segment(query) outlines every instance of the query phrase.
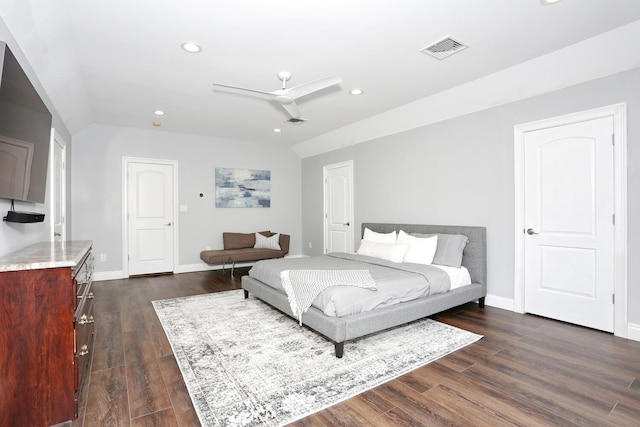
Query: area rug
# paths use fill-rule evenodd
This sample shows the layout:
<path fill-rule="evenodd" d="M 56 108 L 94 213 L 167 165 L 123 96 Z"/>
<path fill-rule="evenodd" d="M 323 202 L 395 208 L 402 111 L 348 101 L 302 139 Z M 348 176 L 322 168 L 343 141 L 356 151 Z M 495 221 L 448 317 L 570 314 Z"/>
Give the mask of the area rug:
<path fill-rule="evenodd" d="M 429 319 L 420 320 L 404 326 L 345 343 L 343 359 L 335 358 L 333 343 L 304 327 L 300 327 L 296 321 L 255 298 L 244 299 L 242 289 L 226 292 L 157 301 L 152 302 L 166 333 L 196 410 L 203 426 L 275 426 L 289 423 L 370 389 L 428 363 L 478 340 L 481 336 Z"/>

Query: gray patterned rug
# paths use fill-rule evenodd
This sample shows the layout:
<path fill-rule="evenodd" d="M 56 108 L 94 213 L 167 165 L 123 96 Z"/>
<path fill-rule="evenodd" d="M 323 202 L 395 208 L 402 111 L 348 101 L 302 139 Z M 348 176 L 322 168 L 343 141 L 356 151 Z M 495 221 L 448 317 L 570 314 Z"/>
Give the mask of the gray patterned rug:
<path fill-rule="evenodd" d="M 198 415 L 203 426 L 268 426 L 283 425 L 337 403 L 399 376 L 478 340 L 481 336 L 428 319 L 346 343 L 342 360 L 335 357 L 332 343 L 303 327 L 294 320 L 254 298 L 244 299 L 241 289 L 226 292 L 157 301 L 153 304 L 170 342 Z"/>

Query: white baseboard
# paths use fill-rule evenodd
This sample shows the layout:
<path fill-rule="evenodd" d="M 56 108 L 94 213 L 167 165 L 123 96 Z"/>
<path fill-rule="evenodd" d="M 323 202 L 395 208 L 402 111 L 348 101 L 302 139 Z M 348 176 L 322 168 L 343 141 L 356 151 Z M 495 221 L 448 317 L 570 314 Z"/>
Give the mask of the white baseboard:
<path fill-rule="evenodd" d="M 489 306 L 506 310 L 511 311 L 515 311 L 515 303 L 513 299 L 499 296 L 493 295 L 488 294 L 485 299 L 485 304 Z"/>
<path fill-rule="evenodd" d="M 182 273 L 205 271 L 211 270 L 222 269 L 222 266 L 209 266 L 205 264 L 193 264 L 187 265 L 178 266 L 175 273 L 177 274 Z M 126 278 L 124 271 L 120 270 L 121 271 L 114 271 L 94 272 L 93 277 L 93 281 L 104 281 L 117 280 Z M 228 265 L 227 268 L 231 268 Z"/>
<path fill-rule="evenodd" d="M 95 272 L 93 274 L 93 281 L 102 281 L 117 280 L 125 278 L 124 273 L 122 270 L 118 271 Z"/>
<path fill-rule="evenodd" d="M 640 324 L 638 324 L 628 323 L 627 338 L 631 340 L 640 341 Z"/>
<path fill-rule="evenodd" d="M 179 274 L 182 273 L 198 272 L 205 271 L 213 270 L 222 269 L 222 265 L 217 266 L 212 266 L 205 263 L 199 263 L 195 264 L 179 265 L 176 269 L 175 273 Z M 226 268 L 230 268 L 229 264 Z"/>

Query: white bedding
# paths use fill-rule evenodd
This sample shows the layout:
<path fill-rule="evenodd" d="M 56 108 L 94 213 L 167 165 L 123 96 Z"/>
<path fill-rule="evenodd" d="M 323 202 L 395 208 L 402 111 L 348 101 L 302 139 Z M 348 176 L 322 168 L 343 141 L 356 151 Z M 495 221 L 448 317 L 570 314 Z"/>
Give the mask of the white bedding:
<path fill-rule="evenodd" d="M 472 283 L 469 271 L 464 265 L 459 268 L 454 267 L 432 264 L 433 266 L 441 269 L 445 271 L 449 277 L 451 282 L 451 289 L 455 289 Z"/>
<path fill-rule="evenodd" d="M 249 272 L 250 276 L 276 289 L 284 291 L 280 279 L 280 272 L 289 269 L 319 268 L 338 269 L 350 269 L 367 268 L 376 282 L 377 291 L 347 286 L 334 286 L 324 290 L 314 301 L 312 305 L 322 311 L 325 315 L 342 317 L 419 298 L 432 294 L 445 292 L 454 287 L 459 287 L 471 283 L 468 270 L 436 265 L 428 266 L 408 263 L 403 266 L 396 263 L 351 254 L 338 254 L 352 259 L 335 258 L 338 253 L 316 257 L 306 258 L 289 258 L 259 261 Z M 405 271 L 398 268 L 412 268 L 418 270 L 428 270 L 432 278 L 431 282 L 415 272 Z M 385 269 L 385 265 L 394 267 Z M 309 261 L 314 263 L 309 266 Z"/>

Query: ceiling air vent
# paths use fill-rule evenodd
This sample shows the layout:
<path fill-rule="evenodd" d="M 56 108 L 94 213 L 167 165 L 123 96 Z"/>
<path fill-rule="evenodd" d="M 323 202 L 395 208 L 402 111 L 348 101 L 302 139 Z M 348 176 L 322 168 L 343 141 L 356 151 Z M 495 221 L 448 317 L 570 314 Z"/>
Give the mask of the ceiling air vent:
<path fill-rule="evenodd" d="M 287 123 L 299 125 L 308 122 L 308 119 L 300 118 L 291 118 L 285 121 Z"/>
<path fill-rule="evenodd" d="M 450 37 L 447 37 L 439 41 L 420 50 L 420 51 L 437 59 L 441 60 L 455 53 L 467 48 L 469 47 Z"/>

